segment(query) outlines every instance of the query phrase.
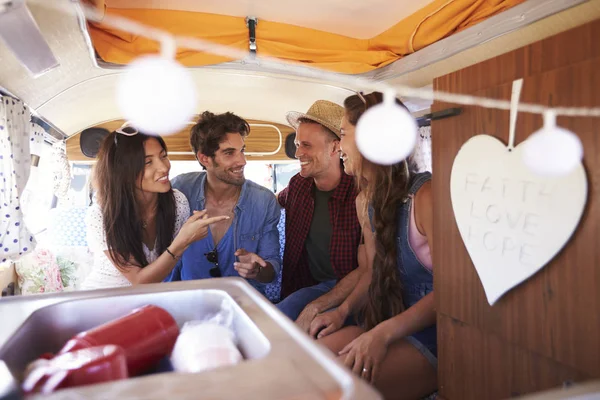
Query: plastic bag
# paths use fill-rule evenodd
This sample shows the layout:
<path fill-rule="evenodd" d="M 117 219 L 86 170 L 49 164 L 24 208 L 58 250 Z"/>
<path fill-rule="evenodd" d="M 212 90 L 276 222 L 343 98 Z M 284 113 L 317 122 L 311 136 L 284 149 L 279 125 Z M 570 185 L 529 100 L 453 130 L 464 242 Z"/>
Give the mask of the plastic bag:
<path fill-rule="evenodd" d="M 201 319 L 186 322 L 183 326 L 177 340 L 171 356 L 171 360 L 174 370 L 178 372 L 196 373 L 220 367 L 234 365 L 244 359 L 237 347 L 237 339 L 233 330 L 233 311 L 229 302 L 223 301 L 220 308 L 216 313 L 207 315 Z"/>

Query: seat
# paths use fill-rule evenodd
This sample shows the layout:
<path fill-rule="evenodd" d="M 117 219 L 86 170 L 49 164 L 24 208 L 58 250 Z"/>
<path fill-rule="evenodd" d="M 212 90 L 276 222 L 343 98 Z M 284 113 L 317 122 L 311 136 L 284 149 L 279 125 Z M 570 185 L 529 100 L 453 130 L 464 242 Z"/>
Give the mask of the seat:
<path fill-rule="evenodd" d="M 271 302 L 275 303 L 279 302 L 281 289 L 282 274 L 280 273 L 275 281 L 271 283 L 266 285 L 265 292 L 266 296 Z M 283 264 L 283 256 L 285 244 L 285 211 L 283 208 L 281 211 L 281 216 L 277 227 L 279 232 L 280 254 L 280 260 L 282 266 Z"/>

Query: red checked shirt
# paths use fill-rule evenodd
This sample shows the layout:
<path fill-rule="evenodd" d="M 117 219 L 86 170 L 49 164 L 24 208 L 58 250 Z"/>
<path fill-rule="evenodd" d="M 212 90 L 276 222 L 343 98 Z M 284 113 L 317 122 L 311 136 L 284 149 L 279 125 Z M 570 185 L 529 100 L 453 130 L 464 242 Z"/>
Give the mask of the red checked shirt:
<path fill-rule="evenodd" d="M 313 178 L 304 178 L 297 174 L 290 181 L 288 187 L 278 194 L 279 202 L 286 212 L 285 241 L 282 276 L 282 287 L 281 291 L 282 299 L 300 289 L 317 284 L 310 271 L 306 253 L 305 242 L 309 233 L 315 205 L 313 194 L 314 182 Z M 361 231 L 356 212 L 355 200 L 357 195 L 353 178 L 343 172 L 340 183 L 334 191 L 329 201 L 329 214 L 332 227 L 331 239 L 329 247 L 331 265 L 337 277 L 338 281 L 358 266 L 357 253 L 361 235 Z"/>

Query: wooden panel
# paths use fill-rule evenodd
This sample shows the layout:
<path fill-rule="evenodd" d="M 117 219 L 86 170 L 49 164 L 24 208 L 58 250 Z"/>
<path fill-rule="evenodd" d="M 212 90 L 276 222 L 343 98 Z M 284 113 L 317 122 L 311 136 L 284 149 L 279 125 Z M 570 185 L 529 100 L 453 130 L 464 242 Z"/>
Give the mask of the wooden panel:
<path fill-rule="evenodd" d="M 434 86 L 439 88 L 443 87 L 448 88 L 452 87 L 459 88 L 465 93 L 469 93 L 510 82 L 517 78 L 530 76 L 575 64 L 587 60 L 600 57 L 600 47 L 597 39 L 600 35 L 600 22 L 596 21 L 552 37 L 453 73 L 434 79 Z"/>
<path fill-rule="evenodd" d="M 246 141 L 247 152 L 271 152 L 276 150 L 279 144 L 279 136 L 276 130 L 271 127 L 251 126 L 251 131 Z M 190 129 L 187 128 L 173 135 L 163 137 L 167 145 L 169 152 L 169 158 L 172 160 L 196 160 L 191 149 L 189 142 Z M 285 153 L 285 139 L 288 134 L 294 132 L 293 128 L 285 125 L 255 120 L 247 120 L 251 124 L 268 124 L 276 126 L 281 130 L 283 143 L 281 149 L 275 155 L 267 156 L 258 156 L 248 155 L 247 160 L 290 160 Z M 93 160 L 83 155 L 80 148 L 80 132 L 67 140 L 67 156 L 70 161 L 91 161 Z M 116 120 L 97 125 L 96 127 L 113 131 L 118 128 L 123 124 L 123 120 Z M 172 154 L 176 152 L 185 152 L 190 154 Z"/>
<path fill-rule="evenodd" d="M 440 382 L 440 390 L 446 399 L 474 400 L 487 399 L 485 400 L 503 399 L 552 388 L 563 383 L 589 380 L 590 376 L 531 351 L 509 344 L 501 338 L 443 315 L 438 320 L 437 330 L 440 336 L 449 346 L 445 346 L 444 357 L 439 358 L 438 369 L 453 377 Z"/>
<path fill-rule="evenodd" d="M 573 379 L 600 378 L 600 296 L 597 290 L 600 285 L 600 249 L 597 245 L 600 234 L 600 122 L 592 118 L 558 118 L 558 124 L 577 133 L 583 142 L 585 151 L 584 161 L 589 181 L 588 203 L 580 226 L 566 247 L 544 269 L 500 299 L 492 308 L 488 305 L 481 283 L 462 241 L 455 222 L 450 201 L 450 173 L 454 158 L 462 144 L 474 135 L 486 133 L 508 141 L 509 112 L 466 106 L 461 116 L 433 122 L 433 181 L 435 204 L 435 289 L 440 323 L 450 318 L 466 325 L 460 329 L 446 327 L 438 331 L 440 364 L 439 377 L 442 395 L 449 400 L 464 398 L 501 398 L 514 392 L 525 393 L 560 385 L 564 376 L 563 371 L 580 371 Z M 600 106 L 600 44 L 594 38 L 600 37 L 600 20 L 590 24 L 438 79 L 434 83 L 434 89 L 499 98 L 510 99 L 512 80 L 525 77 L 521 101 L 560 106 Z M 541 116 L 521 113 L 517 119 L 516 144 L 542 126 Z M 505 351 L 524 361 L 526 366 L 518 369 L 508 362 L 487 363 L 491 353 L 501 361 Z M 534 377 L 533 384 L 519 383 L 523 374 Z M 448 104 L 434 103 L 433 110 L 447 108 Z M 471 330 L 477 330 L 482 337 L 478 343 Z M 457 354 L 457 348 L 461 348 L 465 354 Z"/>

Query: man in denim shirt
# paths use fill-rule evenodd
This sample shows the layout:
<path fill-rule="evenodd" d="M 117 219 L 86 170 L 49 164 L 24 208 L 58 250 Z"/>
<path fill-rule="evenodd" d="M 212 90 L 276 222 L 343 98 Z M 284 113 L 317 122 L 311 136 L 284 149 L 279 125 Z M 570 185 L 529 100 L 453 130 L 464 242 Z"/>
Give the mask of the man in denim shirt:
<path fill-rule="evenodd" d="M 264 295 L 265 284 L 273 281 L 280 272 L 278 223 L 280 218 L 280 207 L 272 191 L 244 178 L 245 152 L 244 140 L 251 129 L 246 121 L 230 112 L 216 115 L 207 111 L 202 114 L 198 122 L 191 130 L 190 142 L 198 160 L 205 171 L 182 174 L 172 180 L 172 186 L 185 194 L 189 202 L 191 211 L 207 209 L 209 215 L 227 215 L 232 218 L 211 225 L 207 237 L 190 245 L 171 274 L 165 281 L 187 280 L 226 276 L 242 276 Z"/>

